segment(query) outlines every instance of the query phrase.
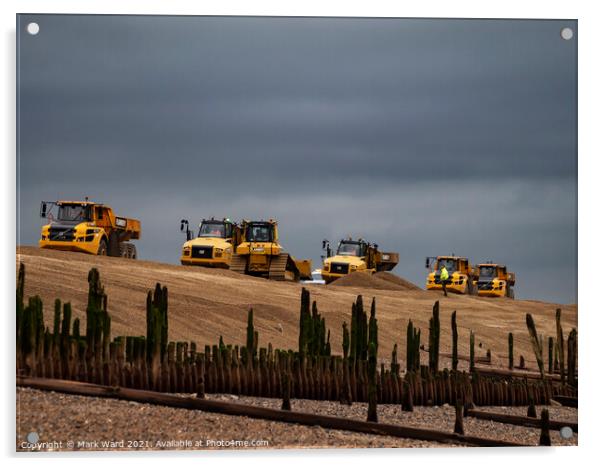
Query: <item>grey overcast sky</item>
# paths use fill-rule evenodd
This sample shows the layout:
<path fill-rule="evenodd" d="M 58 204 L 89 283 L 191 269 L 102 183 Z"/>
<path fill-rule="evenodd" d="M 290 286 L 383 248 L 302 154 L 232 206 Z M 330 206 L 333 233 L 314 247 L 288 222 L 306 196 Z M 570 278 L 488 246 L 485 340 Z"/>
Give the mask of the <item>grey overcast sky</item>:
<path fill-rule="evenodd" d="M 111 204 L 119 215 L 140 218 L 144 231 L 137 245 L 140 258 L 177 263 L 183 238 L 178 221 L 186 217 L 196 224 L 202 217 L 278 218 L 282 242 L 291 254 L 320 264 L 321 240 L 359 235 L 401 255 L 397 273 L 423 286 L 425 256 L 451 253 L 468 256 L 473 262 L 492 260 L 505 263 L 517 273 L 516 297 L 571 303 L 577 300 L 577 155 L 576 150 L 577 22 L 573 20 L 473 20 L 35 15 L 18 15 L 19 242 L 34 245 L 40 233 L 39 201 L 86 197 Z M 32 37 L 24 29 L 31 20 L 39 23 L 40 33 Z M 568 26 L 576 32 L 572 40 L 561 39 L 560 30 Z"/>

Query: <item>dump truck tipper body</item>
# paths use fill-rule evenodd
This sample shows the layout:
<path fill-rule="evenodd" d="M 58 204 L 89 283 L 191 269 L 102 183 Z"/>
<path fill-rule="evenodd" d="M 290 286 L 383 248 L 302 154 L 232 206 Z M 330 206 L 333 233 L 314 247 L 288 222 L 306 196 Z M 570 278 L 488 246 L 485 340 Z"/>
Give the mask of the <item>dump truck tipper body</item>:
<path fill-rule="evenodd" d="M 426 267 L 430 270 L 426 282 L 426 290 L 442 290 L 442 284 L 440 276 L 440 272 L 443 266 L 447 269 L 449 276 L 446 285 L 446 290 L 459 294 L 476 294 L 476 287 L 473 282 L 474 282 L 475 273 L 466 257 L 459 257 L 453 255 L 449 256 L 426 257 Z"/>
<path fill-rule="evenodd" d="M 337 279 L 352 273 L 368 273 L 370 274 L 381 271 L 390 271 L 398 264 L 399 258 L 399 254 L 394 252 L 382 252 L 378 250 L 378 246 L 367 242 L 362 239 L 354 240 L 350 238 L 345 240 L 340 241 L 335 255 L 331 257 L 329 242 L 326 240 L 323 241 L 323 248 L 327 250 L 327 255 L 323 262 L 323 266 L 321 272 L 322 277 L 327 284 Z"/>
<path fill-rule="evenodd" d="M 482 263 L 477 266 L 474 284 L 477 287 L 479 296 L 492 297 L 508 297 L 514 300 L 514 287 L 516 278 L 514 272 L 508 272 L 505 265 L 490 263 Z"/>
<path fill-rule="evenodd" d="M 217 220 L 213 219 L 203 219 L 199 226 L 198 234 L 194 237 L 187 220 L 181 220 L 181 230 L 185 232 L 187 240 L 182 247 L 182 252 L 180 260 L 182 265 L 192 265 L 221 268 L 229 268 L 233 252 L 240 241 L 241 237 L 240 229 L 238 225 L 228 219 Z"/>
<path fill-rule="evenodd" d="M 40 248 L 82 252 L 90 254 L 133 258 L 137 257 L 135 245 L 127 241 L 140 239 L 141 231 L 140 220 L 116 216 L 110 206 L 93 202 L 87 201 L 42 201 L 39 215 L 50 222 L 42 227 L 39 243 Z"/>

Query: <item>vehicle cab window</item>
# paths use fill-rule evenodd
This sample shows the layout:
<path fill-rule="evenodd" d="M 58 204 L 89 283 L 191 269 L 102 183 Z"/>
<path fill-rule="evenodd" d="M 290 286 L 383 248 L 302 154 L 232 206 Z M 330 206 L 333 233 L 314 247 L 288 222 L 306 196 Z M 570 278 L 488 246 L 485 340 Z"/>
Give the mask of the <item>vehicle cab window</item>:
<path fill-rule="evenodd" d="M 457 268 L 456 263 L 457 261 L 454 259 L 439 259 L 437 269 L 440 270 L 444 267 L 447 269 L 448 273 L 450 273 L 455 272 Z"/>
<path fill-rule="evenodd" d="M 490 280 L 496 277 L 496 268 L 492 266 L 483 266 L 480 268 L 479 275 L 481 280 Z"/>
<path fill-rule="evenodd" d="M 203 237 L 224 238 L 225 236 L 225 226 L 223 223 L 207 222 L 202 222 L 199 232 L 198 237 Z"/>
<path fill-rule="evenodd" d="M 337 250 L 337 255 L 348 256 L 360 256 L 365 255 L 361 244 L 354 242 L 341 242 Z"/>
<path fill-rule="evenodd" d="M 271 242 L 273 237 L 273 229 L 271 225 L 263 224 L 254 224 L 247 227 L 246 237 L 247 241 L 264 242 Z"/>
<path fill-rule="evenodd" d="M 90 220 L 90 209 L 88 206 L 76 204 L 61 204 L 58 209 L 57 220 L 60 221 L 70 223 L 77 223 Z"/>

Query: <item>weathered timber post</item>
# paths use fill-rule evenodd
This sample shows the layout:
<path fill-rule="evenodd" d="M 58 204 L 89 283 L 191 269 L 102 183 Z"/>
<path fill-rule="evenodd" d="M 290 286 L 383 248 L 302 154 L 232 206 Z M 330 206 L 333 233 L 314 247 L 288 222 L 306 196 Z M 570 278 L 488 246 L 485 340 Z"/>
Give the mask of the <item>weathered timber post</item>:
<path fill-rule="evenodd" d="M 410 318 L 407 326 L 406 339 L 406 372 L 414 369 L 413 355 L 414 348 L 413 341 L 414 333 L 413 324 Z"/>
<path fill-rule="evenodd" d="M 470 367 L 470 371 L 474 373 L 475 367 L 475 335 L 471 329 L 470 332 Z"/>
<path fill-rule="evenodd" d="M 456 311 L 453 311 L 451 318 L 452 334 L 452 370 L 457 372 L 458 364 L 458 335 L 457 322 Z"/>
<path fill-rule="evenodd" d="M 554 372 L 554 338 L 550 336 L 549 338 L 548 336 L 548 373 L 551 374 Z"/>
<path fill-rule="evenodd" d="M 513 333 L 509 331 L 508 336 L 508 366 L 509 370 L 513 370 L 514 368 L 514 358 L 513 337 Z"/>
<path fill-rule="evenodd" d="M 533 389 L 530 385 L 527 389 L 528 397 L 528 402 L 527 417 L 534 418 L 538 417 L 537 416 L 533 392 Z"/>
<path fill-rule="evenodd" d="M 551 446 L 550 428 L 550 424 L 549 413 L 548 409 L 544 408 L 541 413 L 541 431 L 539 443 L 540 446 Z"/>
<path fill-rule="evenodd" d="M 454 432 L 459 435 L 464 435 L 463 414 L 463 406 L 460 397 L 457 397 L 455 405 L 455 419 Z"/>
<path fill-rule="evenodd" d="M 247 327 L 246 342 L 247 356 L 252 362 L 255 358 L 256 354 L 256 349 L 257 345 L 255 341 L 255 332 L 253 318 L 253 309 L 249 307 L 248 314 Z"/>
<path fill-rule="evenodd" d="M 368 349 L 368 411 L 367 422 L 378 422 L 377 409 L 377 371 L 376 367 L 377 363 L 377 349 L 375 341 L 370 341 Z"/>
<path fill-rule="evenodd" d="M 282 404 L 281 408 L 282 410 L 291 411 L 291 403 L 290 399 L 291 391 L 290 377 L 288 365 L 285 365 L 281 373 L 282 400 Z"/>
<path fill-rule="evenodd" d="M 406 374 L 406 379 L 403 383 L 402 409 L 402 411 L 413 412 L 414 408 L 413 399 L 413 386 L 410 380 L 408 380 L 409 374 Z"/>
<path fill-rule="evenodd" d="M 390 369 L 391 373 L 395 378 L 395 380 L 398 376 L 399 378 L 400 366 L 398 362 L 398 354 L 397 356 L 398 350 L 397 343 L 395 343 L 392 351 L 391 358 Z"/>
<path fill-rule="evenodd" d="M 21 262 L 19 265 L 19 269 L 17 278 L 16 299 L 16 347 L 18 348 L 17 353 L 21 348 L 21 337 L 22 331 L 23 315 L 25 307 L 24 302 L 24 295 L 25 273 L 25 265 Z"/>
<path fill-rule="evenodd" d="M 533 318 L 531 314 L 527 313 L 526 316 L 526 322 L 532 346 L 536 359 L 541 376 L 542 380 L 544 377 L 544 371 L 543 352 L 542 343 L 538 336 Z"/>
<path fill-rule="evenodd" d="M 564 385 L 565 379 L 565 375 L 564 352 L 564 342 L 563 331 L 561 323 L 561 310 L 559 307 L 556 311 L 556 320 L 557 338 L 556 340 L 558 348 L 558 360 L 560 372 L 561 381 Z"/>
<path fill-rule="evenodd" d="M 576 387 L 577 383 L 576 379 L 577 357 L 577 350 L 578 346 L 577 341 L 577 330 L 573 328 L 569 334 L 567 344 L 567 381 L 570 386 Z"/>
<path fill-rule="evenodd" d="M 149 377 L 150 386 L 154 389 L 160 386 L 161 372 L 161 365 L 164 361 L 167 350 L 168 340 L 168 292 L 167 287 L 161 287 L 160 283 L 156 283 L 154 292 L 149 290 L 147 294 L 146 311 L 146 322 L 147 326 L 146 333 L 146 359 L 147 367 L 150 366 Z"/>
<path fill-rule="evenodd" d="M 438 371 L 439 353 L 440 326 L 439 313 L 439 301 L 436 301 L 433 307 L 433 314 L 429 322 L 429 370 L 434 373 Z"/>
<path fill-rule="evenodd" d="M 368 342 L 375 344 L 375 353 L 378 354 L 378 323 L 375 315 L 376 309 L 376 303 L 374 297 L 371 304 L 371 309 L 370 314 L 368 332 Z"/>
<path fill-rule="evenodd" d="M 406 355 L 406 371 L 418 371 L 420 368 L 420 338 L 421 330 L 414 328 L 413 324 L 411 320 L 409 320 L 407 328 Z"/>
<path fill-rule="evenodd" d="M 52 342 L 54 346 L 58 348 L 60 335 L 61 311 L 62 307 L 61 300 L 57 298 L 54 304 L 54 316 L 53 325 Z"/>
<path fill-rule="evenodd" d="M 342 344 L 343 350 L 343 356 L 345 360 L 349 357 L 349 353 L 350 339 L 348 327 L 346 322 L 343 322 L 342 326 L 343 332 Z"/>

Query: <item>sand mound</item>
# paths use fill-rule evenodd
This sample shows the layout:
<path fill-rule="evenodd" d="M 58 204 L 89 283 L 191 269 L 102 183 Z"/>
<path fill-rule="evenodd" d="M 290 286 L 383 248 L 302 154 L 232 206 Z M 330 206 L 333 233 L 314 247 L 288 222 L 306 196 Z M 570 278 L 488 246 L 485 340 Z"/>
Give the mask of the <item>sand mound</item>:
<path fill-rule="evenodd" d="M 422 290 L 422 288 L 407 280 L 392 273 L 388 272 L 378 272 L 373 275 L 373 278 L 377 278 L 394 284 L 398 286 L 404 290 Z"/>
<path fill-rule="evenodd" d="M 388 272 L 379 272 L 372 275 L 365 273 L 353 273 L 338 279 L 330 284 L 334 286 L 346 286 L 368 288 L 381 290 L 402 291 L 411 291 L 420 290 L 420 288 L 412 283 Z"/>

